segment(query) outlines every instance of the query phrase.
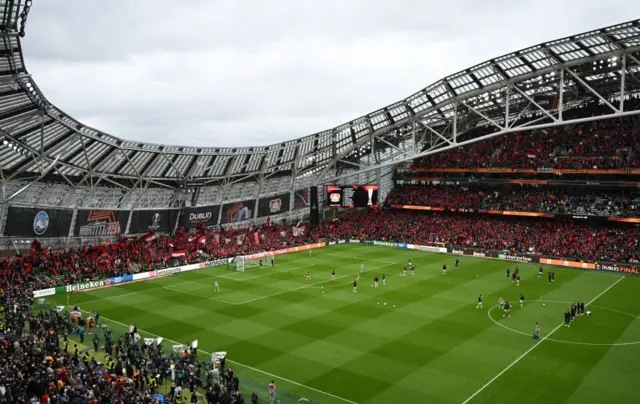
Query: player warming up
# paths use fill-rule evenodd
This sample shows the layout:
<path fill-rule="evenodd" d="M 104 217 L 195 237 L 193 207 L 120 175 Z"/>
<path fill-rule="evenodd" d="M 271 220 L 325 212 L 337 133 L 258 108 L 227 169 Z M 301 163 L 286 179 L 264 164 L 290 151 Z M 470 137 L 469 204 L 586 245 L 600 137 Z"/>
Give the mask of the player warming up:
<path fill-rule="evenodd" d="M 401 276 L 406 276 L 407 270 L 406 266 L 404 266 L 403 271 L 401 274 Z"/>
<path fill-rule="evenodd" d="M 543 268 L 541 265 L 538 270 L 538 278 L 542 278 L 543 276 Z"/>
<path fill-rule="evenodd" d="M 219 284 L 217 280 L 215 280 L 214 283 L 214 292 L 220 292 L 220 289 Z"/>
<path fill-rule="evenodd" d="M 442 268 L 442 275 L 445 276 L 446 276 L 447 268 L 445 263 Z"/>
<path fill-rule="evenodd" d="M 364 272 L 364 268 L 365 268 L 364 264 L 361 264 L 360 267 L 360 272 Z"/>
<path fill-rule="evenodd" d="M 534 329 L 533 339 L 540 339 L 540 326 L 538 322 L 536 322 L 535 331 Z"/>
<path fill-rule="evenodd" d="M 459 266 L 459 260 L 460 259 L 456 258 L 455 263 L 455 268 L 458 268 Z"/>
<path fill-rule="evenodd" d="M 357 293 L 357 280 L 354 280 L 353 283 L 353 293 Z"/>
<path fill-rule="evenodd" d="M 502 311 L 504 310 L 504 300 L 501 296 L 499 299 L 499 310 Z"/>
<path fill-rule="evenodd" d="M 507 301 L 506 301 L 504 306 L 503 319 L 506 315 L 509 319 L 510 317 L 510 312 L 511 306 L 509 302 Z"/>
<path fill-rule="evenodd" d="M 506 278 L 508 279 L 510 278 L 510 274 L 511 272 L 510 268 L 507 268 L 506 271 Z"/>
<path fill-rule="evenodd" d="M 520 305 L 522 309 L 524 301 L 524 296 L 522 292 L 521 291 L 520 298 Z"/>
<path fill-rule="evenodd" d="M 379 287 L 378 285 L 378 281 L 379 279 L 377 275 L 374 278 L 373 286 L 374 288 L 378 288 Z"/>
<path fill-rule="evenodd" d="M 382 275 L 382 285 L 383 287 L 386 286 L 386 276 L 384 272 Z"/>
<path fill-rule="evenodd" d="M 410 266 L 411 274 L 413 277 L 415 274 L 415 267 L 413 264 Z"/>
<path fill-rule="evenodd" d="M 478 298 L 478 303 L 476 309 L 479 310 L 483 308 L 483 301 L 481 293 Z"/>
<path fill-rule="evenodd" d="M 306 280 L 311 280 L 311 277 L 310 272 L 308 269 L 306 272 Z"/>
<path fill-rule="evenodd" d="M 336 280 L 336 274 L 335 270 L 336 269 L 332 270 L 331 278 L 332 280 Z"/>

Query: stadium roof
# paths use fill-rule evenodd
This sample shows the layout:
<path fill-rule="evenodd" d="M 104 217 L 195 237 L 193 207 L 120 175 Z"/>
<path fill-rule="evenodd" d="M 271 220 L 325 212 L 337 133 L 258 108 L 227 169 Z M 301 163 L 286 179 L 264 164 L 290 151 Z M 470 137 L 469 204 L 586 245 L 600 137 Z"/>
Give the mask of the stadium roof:
<path fill-rule="evenodd" d="M 98 183 L 129 187 L 141 182 L 154 186 L 174 187 L 190 180 L 209 182 L 233 182 L 282 175 L 317 175 L 319 181 L 331 180 L 347 168 L 366 169 L 409 159 L 423 154 L 458 145 L 456 136 L 474 127 L 485 125 L 495 126 L 505 132 L 526 127 L 512 122 L 528 119 L 527 124 L 563 123 L 561 111 L 595 100 L 601 102 L 608 100 L 613 111 L 623 115 L 625 108 L 611 105 L 612 100 L 622 94 L 636 94 L 640 88 L 640 19 L 537 45 L 484 62 L 442 79 L 404 99 L 326 131 L 267 146 L 228 148 L 217 147 L 205 148 L 153 144 L 124 140 L 82 124 L 48 101 L 28 72 L 23 57 L 20 38 L 24 36 L 32 1 L 0 0 L 0 162 L 3 179 L 43 179 L 63 181 L 73 185 L 94 185 Z M 561 102 L 555 113 L 538 105 L 539 96 L 559 95 Z"/>

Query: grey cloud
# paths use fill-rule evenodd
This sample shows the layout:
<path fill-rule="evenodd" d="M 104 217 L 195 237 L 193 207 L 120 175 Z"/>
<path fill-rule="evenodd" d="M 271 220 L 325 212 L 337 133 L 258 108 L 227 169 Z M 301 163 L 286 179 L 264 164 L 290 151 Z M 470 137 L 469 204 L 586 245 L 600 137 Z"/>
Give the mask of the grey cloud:
<path fill-rule="evenodd" d="M 492 57 L 552 39 L 621 22 L 640 11 L 640 7 L 625 0 L 543 1 L 533 2 L 456 0 L 443 2 L 360 0 L 325 0 L 321 1 L 277 0 L 265 2 L 231 0 L 221 1 L 202 0 L 183 2 L 160 0 L 109 2 L 94 0 L 37 1 L 29 18 L 24 46 L 26 66 L 49 100 L 68 113 L 112 135 L 139 141 L 201 146 L 223 146 L 269 144 L 325 130 L 406 97 L 438 79 Z"/>

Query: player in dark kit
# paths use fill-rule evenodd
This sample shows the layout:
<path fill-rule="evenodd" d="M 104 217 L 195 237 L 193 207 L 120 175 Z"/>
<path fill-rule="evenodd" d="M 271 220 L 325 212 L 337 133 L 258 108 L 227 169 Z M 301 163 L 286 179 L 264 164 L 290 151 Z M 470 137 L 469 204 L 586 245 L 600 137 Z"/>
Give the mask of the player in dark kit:
<path fill-rule="evenodd" d="M 476 308 L 478 310 L 483 308 L 483 302 L 482 295 L 479 295 L 478 300 L 478 304 Z"/>
<path fill-rule="evenodd" d="M 459 266 L 459 259 L 456 258 L 455 263 L 455 267 L 458 268 Z"/>
<path fill-rule="evenodd" d="M 353 283 L 353 293 L 357 293 L 357 280 L 354 280 Z"/>
<path fill-rule="evenodd" d="M 506 278 L 508 279 L 510 278 L 510 274 L 511 272 L 510 268 L 507 268 L 506 271 Z"/>
<path fill-rule="evenodd" d="M 585 306 L 584 302 L 579 302 L 579 311 L 580 315 L 584 315 L 585 311 Z"/>
<path fill-rule="evenodd" d="M 551 281 L 554 282 L 555 280 L 555 272 L 553 272 L 555 271 L 551 272 Z"/>
<path fill-rule="evenodd" d="M 564 326 L 566 327 L 570 327 L 571 315 L 570 311 L 568 310 L 567 309 L 564 315 Z"/>
<path fill-rule="evenodd" d="M 550 285 L 552 281 L 552 272 L 548 272 L 548 281 Z"/>
<path fill-rule="evenodd" d="M 541 278 L 543 275 L 543 268 L 544 267 L 540 266 L 538 272 L 538 278 Z"/>
<path fill-rule="evenodd" d="M 573 304 L 572 305 L 570 310 L 571 316 L 571 320 L 573 320 L 574 319 L 576 315 L 577 307 L 575 303 Z"/>
<path fill-rule="evenodd" d="M 382 283 L 383 287 L 386 286 L 386 276 L 384 272 L 382 275 Z"/>
<path fill-rule="evenodd" d="M 521 291 L 520 298 L 520 306 L 523 307 L 524 297 L 523 293 Z"/>
<path fill-rule="evenodd" d="M 512 274 L 512 282 L 516 283 L 516 278 L 518 274 L 518 269 L 515 269 L 513 273 Z"/>
<path fill-rule="evenodd" d="M 507 300 L 505 303 L 503 317 L 508 316 L 510 319 L 510 311 L 511 307 L 509 302 Z"/>
<path fill-rule="evenodd" d="M 374 277 L 374 285 L 373 283 L 374 288 L 378 288 L 378 281 L 379 279 L 377 275 L 375 276 Z"/>
<path fill-rule="evenodd" d="M 445 263 L 442 268 L 442 275 L 445 276 L 446 276 L 447 268 Z"/>
<path fill-rule="evenodd" d="M 275 265 L 274 257 L 272 255 L 271 260 L 271 264 L 273 268 Z"/>
<path fill-rule="evenodd" d="M 330 279 L 335 280 L 336 280 L 336 276 L 335 269 L 333 269 L 332 272 L 332 278 Z"/>

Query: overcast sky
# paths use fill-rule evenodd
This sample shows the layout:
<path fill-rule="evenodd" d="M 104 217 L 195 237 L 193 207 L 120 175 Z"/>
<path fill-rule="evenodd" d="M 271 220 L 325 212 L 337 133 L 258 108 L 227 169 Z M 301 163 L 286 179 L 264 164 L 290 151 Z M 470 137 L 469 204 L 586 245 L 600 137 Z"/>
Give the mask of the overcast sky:
<path fill-rule="evenodd" d="M 443 77 L 496 56 L 550 40 L 640 17 L 640 2 L 628 0 L 482 0 L 411 1 L 395 0 L 322 0 L 318 1 L 172 0 L 51 0 L 34 2 L 23 42 L 27 68 L 50 101 L 83 123 L 122 138 L 150 142 L 197 146 L 243 146 L 271 144 L 328 129 L 406 97 Z"/>

